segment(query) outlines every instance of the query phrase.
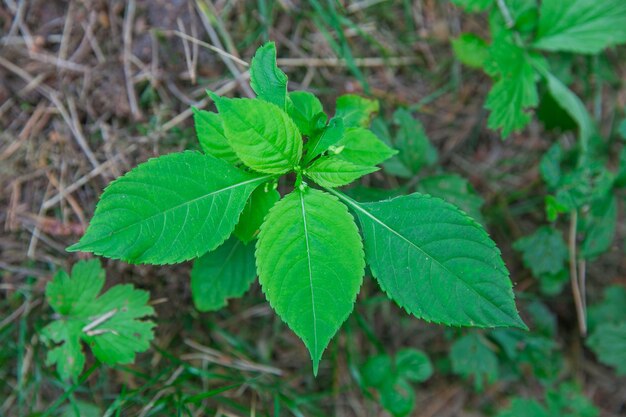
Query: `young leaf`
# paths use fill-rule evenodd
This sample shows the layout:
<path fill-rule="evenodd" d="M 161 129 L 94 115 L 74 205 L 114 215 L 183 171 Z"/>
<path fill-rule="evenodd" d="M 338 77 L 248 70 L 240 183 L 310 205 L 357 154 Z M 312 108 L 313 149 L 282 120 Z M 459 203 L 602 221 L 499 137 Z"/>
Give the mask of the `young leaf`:
<path fill-rule="evenodd" d="M 585 239 L 582 243 L 580 252 L 582 257 L 586 259 L 592 259 L 607 251 L 610 247 L 615 237 L 618 213 L 617 206 L 617 198 L 611 193 L 604 198 L 592 201 L 585 231 Z"/>
<path fill-rule="evenodd" d="M 204 312 L 217 310 L 227 305 L 228 299 L 240 297 L 247 291 L 256 276 L 256 271 L 253 245 L 247 245 L 232 236 L 218 248 L 195 260 L 191 273 L 191 288 L 193 301 L 197 309 Z"/>
<path fill-rule="evenodd" d="M 455 374 L 468 378 L 473 377 L 475 388 L 481 392 L 485 384 L 494 382 L 498 377 L 498 359 L 494 352 L 488 347 L 480 336 L 473 333 L 470 333 L 455 341 L 451 348 L 450 357 L 452 365 L 452 369 Z"/>
<path fill-rule="evenodd" d="M 252 194 L 248 200 L 242 212 L 239 220 L 233 232 L 235 236 L 243 242 L 247 244 L 255 238 L 264 219 L 271 208 L 280 198 L 278 191 L 272 188 L 266 189 L 267 186 L 257 188 Z"/>
<path fill-rule="evenodd" d="M 302 135 L 310 136 L 326 125 L 327 117 L 324 112 L 322 105 L 318 98 L 312 93 L 304 91 L 295 91 L 288 94 L 289 99 L 287 106 L 287 111 L 289 115 L 294 121 L 298 127 Z"/>
<path fill-rule="evenodd" d="M 401 378 L 399 378 L 391 384 L 386 385 L 380 388 L 381 401 L 381 405 L 395 417 L 405 417 L 411 414 L 415 406 L 415 391 L 407 381 Z"/>
<path fill-rule="evenodd" d="M 397 151 L 389 147 L 377 137 L 370 130 L 362 128 L 351 128 L 346 131 L 344 135 L 335 145 L 340 151 L 336 156 L 357 165 L 368 166 L 374 166 L 383 162 L 397 153 Z"/>
<path fill-rule="evenodd" d="M 82 251 L 134 263 L 168 264 L 180 262 L 197 257 L 217 247 L 231 234 L 248 198 L 254 189 L 270 176 L 257 176 L 242 171 L 222 160 L 195 152 L 184 152 L 167 155 L 147 161 L 111 183 L 104 191 L 86 233 L 78 243 L 69 247 L 68 251 Z"/>
<path fill-rule="evenodd" d="M 238 164 L 240 161 L 225 137 L 221 118 L 218 114 L 202 110 L 192 107 L 195 128 L 198 140 L 200 144 L 201 148 L 204 153 L 224 160 L 232 164 Z"/>
<path fill-rule="evenodd" d="M 534 277 L 541 277 L 547 274 L 556 274 L 563 269 L 569 257 L 568 248 L 562 236 L 561 232 L 549 226 L 542 226 L 532 234 L 516 241 L 513 246 L 518 251 L 522 252 L 524 264 L 533 272 Z"/>
<path fill-rule="evenodd" d="M 486 41 L 473 33 L 463 33 L 457 38 L 452 40 L 451 44 L 455 55 L 460 62 L 469 67 L 478 69 L 482 68 L 489 55 L 488 45 Z"/>
<path fill-rule="evenodd" d="M 573 0 L 569 1 L 557 0 L 543 0 L 541 3 L 539 25 L 537 36 L 533 46 L 543 50 L 595 54 L 607 47 L 626 42 L 626 3 L 622 0 L 604 0 L 599 2 L 594 0 Z"/>
<path fill-rule="evenodd" d="M 132 285 L 117 285 L 98 297 L 104 283 L 104 271 L 97 260 L 78 262 L 72 269 L 71 277 L 61 270 L 46 287 L 46 297 L 50 306 L 62 317 L 43 328 L 41 334 L 45 343 L 52 342 L 59 345 L 48 352 L 47 365 L 55 364 L 62 379 L 76 380 L 84 368 L 85 358 L 82 347 L 82 342 L 90 346 L 97 359 L 107 364 L 132 363 L 136 353 L 146 351 L 153 336 L 154 322 L 138 320 L 144 317 L 155 314 L 153 308 L 147 305 L 149 297 L 148 292 L 134 289 Z"/>
<path fill-rule="evenodd" d="M 276 47 L 274 42 L 268 42 L 257 50 L 251 62 L 250 69 L 250 84 L 252 88 L 257 94 L 258 98 L 273 104 L 284 110 L 286 109 L 287 93 L 287 85 L 288 79 L 285 73 L 277 67 L 276 60 Z"/>
<path fill-rule="evenodd" d="M 607 323 L 599 325 L 590 337 L 587 342 L 589 346 L 596 354 L 601 362 L 610 366 L 615 367 L 619 375 L 626 375 L 626 321 L 618 324 Z"/>
<path fill-rule="evenodd" d="M 260 172 L 274 174 L 286 173 L 297 165 L 302 153 L 302 140 L 297 126 L 285 112 L 273 104 L 256 99 L 232 99 L 215 97 L 217 107 L 223 120 L 225 134 L 238 157 L 249 167 Z"/>
<path fill-rule="evenodd" d="M 604 289 L 604 296 L 602 301 L 591 306 L 588 311 L 588 320 L 589 328 L 593 331 L 598 326 L 604 323 L 611 323 L 615 324 L 626 320 L 626 287 L 614 285 Z"/>
<path fill-rule="evenodd" d="M 307 188 L 303 191 L 297 189 L 276 204 L 270 211 L 261 228 L 256 252 L 259 281 L 270 304 L 278 314 L 303 341 L 310 352 L 315 375 L 322 355 L 329 342 L 352 311 L 354 302 L 362 281 L 365 266 L 361 239 L 353 218 L 336 198 L 318 190 Z"/>
<path fill-rule="evenodd" d="M 403 349 L 398 352 L 395 357 L 396 367 L 399 376 L 413 382 L 422 382 L 427 380 L 433 375 L 433 366 L 428 356 L 424 352 L 414 349 Z"/>
<path fill-rule="evenodd" d="M 358 165 L 343 159 L 336 155 L 330 155 L 319 158 L 315 161 L 306 169 L 305 174 L 317 184 L 324 187 L 338 187 L 346 185 L 367 174 L 377 171 L 379 168 L 370 166 Z"/>
<path fill-rule="evenodd" d="M 393 382 L 395 378 L 393 371 L 393 366 L 391 358 L 385 354 L 381 354 L 369 358 L 361 368 L 361 373 L 364 385 L 367 387 L 371 387 L 380 388 Z"/>
<path fill-rule="evenodd" d="M 377 100 L 372 100 L 351 94 L 347 94 L 339 97 L 336 102 L 336 110 L 335 117 L 343 119 L 344 125 L 346 127 L 368 127 L 373 115 L 379 111 L 379 104 Z"/>
<path fill-rule="evenodd" d="M 335 145 L 344 137 L 345 129 L 343 119 L 339 118 L 333 118 L 325 128 L 316 132 L 309 140 L 306 145 L 306 153 L 303 159 L 305 165 L 312 161 L 316 157 L 328 150 L 329 147 Z"/>
<path fill-rule="evenodd" d="M 544 182 L 548 185 L 549 189 L 554 190 L 559 184 L 561 177 L 561 163 L 563 159 L 563 150 L 559 143 L 554 143 L 542 156 L 540 164 L 540 172 Z"/>
<path fill-rule="evenodd" d="M 495 327 L 506 326 L 526 328 L 516 310 L 512 289 L 507 270 L 494 243 L 480 225 L 451 205 L 439 199 L 417 193 L 381 202 L 360 204 L 331 189 L 332 194 L 337 195 L 355 211 L 361 224 L 364 237 L 366 258 L 373 275 L 379 282 L 383 290 L 398 304 L 417 317 L 433 322 L 459 326 Z"/>
<path fill-rule="evenodd" d="M 538 105 L 538 95 L 535 81 L 536 75 L 534 68 L 527 56 L 527 52 L 504 37 L 494 39 L 490 52 L 490 58 L 485 65 L 486 72 L 497 81 L 493 86 L 487 98 L 485 107 L 491 111 L 488 121 L 488 127 L 495 130 L 501 129 L 503 138 L 507 137 L 513 132 L 522 130 L 530 122 L 530 115 L 527 110 Z"/>
<path fill-rule="evenodd" d="M 412 116 L 410 112 L 404 109 L 398 109 L 394 114 L 394 121 L 399 127 L 394 144 L 400 150 L 398 155 L 404 166 L 408 168 L 413 175 L 418 174 L 422 168 L 436 163 L 438 156 L 437 151 L 430 142 L 420 122 Z"/>

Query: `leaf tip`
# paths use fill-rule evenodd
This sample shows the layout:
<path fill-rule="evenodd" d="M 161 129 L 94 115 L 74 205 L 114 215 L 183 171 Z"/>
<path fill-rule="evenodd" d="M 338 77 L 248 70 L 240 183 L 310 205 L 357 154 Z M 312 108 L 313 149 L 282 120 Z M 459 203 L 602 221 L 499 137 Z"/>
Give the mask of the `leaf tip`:
<path fill-rule="evenodd" d="M 317 377 L 319 369 L 320 358 L 312 358 L 313 372 L 314 377 Z"/>
<path fill-rule="evenodd" d="M 84 246 L 80 241 L 65 248 L 67 249 L 64 249 L 68 252 L 78 252 L 83 251 L 84 247 Z"/>
<path fill-rule="evenodd" d="M 518 315 L 515 320 L 514 325 L 513 323 L 512 327 L 517 328 L 521 330 L 527 331 L 531 330 L 529 328 L 523 320 Z"/>
<path fill-rule="evenodd" d="M 222 97 L 218 95 L 214 92 L 208 89 L 205 90 L 208 96 L 217 104 L 222 100 Z"/>

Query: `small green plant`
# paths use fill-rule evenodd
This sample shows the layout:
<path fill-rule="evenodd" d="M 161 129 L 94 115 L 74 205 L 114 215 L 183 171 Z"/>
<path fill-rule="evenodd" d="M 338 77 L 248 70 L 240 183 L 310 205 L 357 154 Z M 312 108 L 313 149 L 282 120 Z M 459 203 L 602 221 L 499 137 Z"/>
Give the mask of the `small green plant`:
<path fill-rule="evenodd" d="M 577 386 L 571 383 L 562 383 L 557 387 L 546 391 L 543 403 L 533 399 L 518 397 L 513 398 L 509 406 L 498 413 L 496 417 L 517 417 L 521 416 L 532 417 L 597 417 L 600 411 L 588 400 Z"/>
<path fill-rule="evenodd" d="M 149 160 L 110 184 L 104 192 L 84 237 L 68 251 L 84 251 L 133 263 L 168 264 L 196 259 L 192 280 L 195 302 L 203 311 L 221 307 L 227 299 L 242 295 L 255 276 L 254 257 L 260 284 L 270 305 L 303 341 L 310 353 L 315 375 L 324 349 L 352 311 L 367 264 L 383 290 L 399 305 L 419 319 L 454 326 L 498 327 L 503 326 L 526 328 L 516 309 L 508 272 L 493 241 L 477 222 L 448 202 L 418 192 L 379 202 L 359 203 L 336 189 L 377 170 L 377 166 L 397 154 L 366 127 L 378 108 L 377 102 L 353 95 L 339 96 L 334 117 L 329 120 L 319 100 L 310 92 L 287 92 L 287 77 L 276 65 L 276 50 L 273 42 L 260 47 L 251 64 L 251 86 L 258 95 L 257 99 L 231 99 L 210 94 L 220 113 L 195 110 L 196 129 L 203 152 L 174 153 Z M 276 190 L 279 177 L 294 182 L 294 189 L 281 198 Z M 351 212 L 359 219 L 361 234 Z M 254 250 L 250 241 L 258 238 Z M 410 132 L 403 133 L 410 141 Z"/>
<path fill-rule="evenodd" d="M 154 322 L 140 319 L 154 314 L 153 308 L 147 304 L 150 295 L 145 291 L 136 289 L 131 285 L 116 285 L 99 296 L 105 282 L 105 272 L 97 260 L 77 262 L 72 269 L 71 276 L 61 269 L 46 287 L 46 299 L 55 312 L 55 320 L 42 329 L 41 334 L 44 343 L 56 345 L 47 353 L 47 364 L 56 366 L 57 371 L 62 379 L 76 381 L 86 364 L 82 344 L 89 346 L 94 356 L 103 363 L 111 365 L 133 363 L 136 353 L 147 350 L 153 337 Z"/>
<path fill-rule="evenodd" d="M 618 192 L 625 186 L 626 150 L 625 145 L 602 137 L 594 119 L 583 102 L 568 86 L 574 82 L 575 54 L 592 56 L 588 61 L 601 81 L 599 69 L 603 62 L 599 55 L 604 49 L 626 43 L 626 3 L 620 0 L 607 0 L 600 4 L 590 0 L 566 1 L 556 0 L 534 1 L 498 0 L 452 0 L 470 12 L 489 12 L 490 42 L 472 34 L 463 34 L 453 41 L 453 48 L 458 59 L 469 67 L 482 69 L 495 81 L 484 106 L 490 111 L 488 127 L 501 131 L 503 139 L 528 125 L 534 108 L 547 130 L 570 131 L 577 128 L 578 142 L 565 141 L 553 143 L 541 160 L 540 169 L 548 194 L 545 198 L 546 218 L 552 225 L 539 227 L 535 232 L 518 240 L 514 247 L 522 253 L 525 264 L 539 281 L 543 293 L 551 295 L 560 293 L 566 281 L 570 280 L 581 334 L 587 334 L 585 289 L 586 262 L 594 259 L 609 250 L 614 240 L 618 215 Z M 610 169 L 612 150 L 621 147 L 618 171 Z M 570 221 L 566 240 L 556 223 L 562 217 Z"/>
<path fill-rule="evenodd" d="M 424 352 L 413 349 L 402 349 L 393 357 L 386 354 L 381 354 L 370 357 L 360 369 L 364 389 L 371 389 L 377 392 L 381 405 L 395 417 L 401 417 L 409 415 L 415 409 L 415 393 L 411 383 L 425 382 L 433 375 L 433 367 L 431 361 Z"/>
<path fill-rule="evenodd" d="M 587 344 L 596 354 L 601 362 L 607 365 L 614 367 L 618 375 L 626 375 L 626 288 L 619 286 L 612 286 L 605 289 L 604 299 L 600 302 L 591 306 L 589 310 L 589 318 L 590 336 L 587 340 Z"/>
<path fill-rule="evenodd" d="M 558 0 L 529 1 L 507 0 L 451 0 L 469 12 L 489 12 L 490 43 L 474 34 L 464 33 L 452 42 L 453 49 L 458 59 L 471 68 L 481 68 L 495 81 L 484 106 L 490 111 L 488 126 L 495 130 L 501 129 L 503 139 L 528 125 L 531 119 L 531 111 L 539 105 L 538 81 L 543 80 L 551 97 L 579 126 L 581 136 L 586 140 L 593 135 L 595 128 L 581 100 L 551 70 L 550 55 L 547 60 L 542 54 L 556 52 L 595 55 L 606 48 L 626 42 L 626 29 L 623 23 L 626 19 L 626 4 L 621 0 L 606 0 L 600 3 L 593 0 L 566 1 Z"/>

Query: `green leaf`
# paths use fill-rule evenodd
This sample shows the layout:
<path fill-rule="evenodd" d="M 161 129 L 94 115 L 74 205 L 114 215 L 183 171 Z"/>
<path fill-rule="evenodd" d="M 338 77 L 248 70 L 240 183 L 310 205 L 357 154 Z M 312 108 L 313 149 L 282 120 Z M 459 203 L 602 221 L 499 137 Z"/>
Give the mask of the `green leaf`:
<path fill-rule="evenodd" d="M 535 400 L 531 399 L 518 398 L 514 398 L 511 402 L 510 406 L 504 410 L 500 411 L 497 415 L 497 417 L 518 417 L 522 416 L 527 417 L 550 417 L 544 407 Z"/>
<path fill-rule="evenodd" d="M 538 103 L 538 95 L 535 80 L 536 74 L 525 50 L 504 38 L 500 37 L 494 41 L 490 50 L 490 58 L 485 64 L 485 69 L 490 76 L 497 80 L 488 95 L 485 107 L 491 111 L 488 121 L 488 127 L 495 130 L 501 129 L 503 138 L 508 137 L 512 132 L 521 131 L 530 121 L 530 115 L 528 109 L 536 107 Z"/>
<path fill-rule="evenodd" d="M 132 285 L 116 285 L 98 297 L 104 283 L 104 271 L 97 260 L 79 262 L 74 266 L 70 277 L 63 271 L 59 271 L 46 287 L 46 297 L 50 305 L 61 317 L 48 325 L 41 331 L 42 340 L 47 344 L 52 343 L 59 345 L 48 352 L 46 364 L 55 365 L 62 379 L 76 380 L 82 371 L 85 362 L 81 341 L 90 346 L 96 358 L 106 364 L 133 363 L 136 353 L 146 351 L 153 336 L 154 322 L 138 320 L 144 317 L 155 314 L 153 308 L 148 305 L 148 292 L 134 289 Z"/>
<path fill-rule="evenodd" d="M 574 170 L 562 175 L 556 194 L 556 203 L 567 211 L 571 211 L 592 203 L 596 200 L 605 198 L 612 191 L 614 178 L 613 174 L 609 171 L 600 163 L 596 160 L 591 160 L 587 159 L 586 163 L 578 165 Z"/>
<path fill-rule="evenodd" d="M 256 276 L 254 245 L 247 245 L 232 236 L 218 248 L 195 260 L 191 273 L 191 288 L 194 304 L 199 311 L 214 311 L 226 306 L 229 299 L 241 297 L 248 289 Z"/>
<path fill-rule="evenodd" d="M 537 68 L 546 81 L 551 94 L 560 107 L 576 121 L 582 138 L 589 140 L 595 131 L 594 123 L 583 102 L 568 88 L 557 78 L 548 71 L 539 65 Z"/>
<path fill-rule="evenodd" d="M 383 167 L 386 172 L 392 175 L 404 178 L 409 178 L 413 177 L 413 173 L 404 165 L 397 154 L 396 154 L 383 163 Z M 380 140 L 390 147 L 394 146 L 389 129 L 386 123 L 381 117 L 377 117 L 372 121 L 371 130 Z"/>
<path fill-rule="evenodd" d="M 82 251 L 134 263 L 168 264 L 180 262 L 197 257 L 217 247 L 231 234 L 248 198 L 254 189 L 270 176 L 259 177 L 242 171 L 222 160 L 195 152 L 184 152 L 171 154 L 147 161 L 111 183 L 102 195 L 87 231 L 78 243 L 68 248 L 68 251 Z"/>
<path fill-rule="evenodd" d="M 452 4 L 453 3 L 458 6 L 464 8 L 468 12 L 481 12 L 486 10 L 493 4 L 494 0 L 452 0 Z"/>
<path fill-rule="evenodd" d="M 615 324 L 624 321 L 626 317 L 626 288 L 620 286 L 614 285 L 604 289 L 604 297 L 602 301 L 591 306 L 588 311 L 588 321 L 589 327 L 593 332 L 597 326 L 606 323 L 611 323 Z"/>
<path fill-rule="evenodd" d="M 336 110 L 335 117 L 343 119 L 344 125 L 346 127 L 368 127 L 373 115 L 379 111 L 379 104 L 377 100 L 366 99 L 366 98 L 351 94 L 347 94 L 339 97 L 336 102 Z"/>
<path fill-rule="evenodd" d="M 616 324 L 607 323 L 599 325 L 587 341 L 588 345 L 596 354 L 601 362 L 607 365 L 614 367 L 619 375 L 626 375 L 626 321 Z"/>
<path fill-rule="evenodd" d="M 397 353 L 395 358 L 397 373 L 398 371 L 399 376 L 413 382 L 422 382 L 427 380 L 433 375 L 433 366 L 428 356 L 424 352 L 414 349 L 402 349 Z"/>
<path fill-rule="evenodd" d="M 348 196 L 359 202 L 368 202 L 389 199 L 406 194 L 408 189 L 406 186 L 400 186 L 392 189 L 388 188 L 371 188 L 358 184 L 344 191 Z"/>
<path fill-rule="evenodd" d="M 615 237 L 618 213 L 617 208 L 617 200 L 614 195 L 610 194 L 604 198 L 596 200 L 591 203 L 589 215 L 586 220 L 585 237 L 580 249 L 580 255 L 586 259 L 592 259 L 609 250 Z"/>
<path fill-rule="evenodd" d="M 344 135 L 335 145 L 338 151 L 338 157 L 357 165 L 368 166 L 374 166 L 383 162 L 398 152 L 390 148 L 368 129 L 360 128 L 351 128 L 346 130 Z"/>
<path fill-rule="evenodd" d="M 236 237 L 246 244 L 253 240 L 256 236 L 265 217 L 273 205 L 280 199 L 280 195 L 276 189 L 266 186 L 257 188 L 252 194 L 248 200 L 242 212 L 238 222 L 233 232 Z"/>
<path fill-rule="evenodd" d="M 486 41 L 473 33 L 462 33 L 459 37 L 452 40 L 451 42 L 454 53 L 456 57 L 460 62 L 469 67 L 478 69 L 482 68 L 489 56 L 489 49 Z"/>
<path fill-rule="evenodd" d="M 238 164 L 240 161 L 225 137 L 221 118 L 218 114 L 202 110 L 192 107 L 196 134 L 202 150 L 206 154 L 222 159 L 232 164 Z"/>
<path fill-rule="evenodd" d="M 365 387 L 373 387 L 380 388 L 388 384 L 393 382 L 394 378 L 393 369 L 393 365 L 391 359 L 388 355 L 380 354 L 369 358 L 361 368 L 361 373 Z"/>
<path fill-rule="evenodd" d="M 542 226 L 530 235 L 517 240 L 514 244 L 514 248 L 522 253 L 525 266 L 532 270 L 534 277 L 540 277 L 546 274 L 557 274 L 563 269 L 569 257 L 568 249 L 560 231 L 549 226 Z"/>
<path fill-rule="evenodd" d="M 576 384 L 567 382 L 559 384 L 558 389 L 553 388 L 546 392 L 546 400 L 548 411 L 550 416 L 559 417 L 596 417 L 600 414 L 598 409 L 594 405 L 586 396 Z"/>
<path fill-rule="evenodd" d="M 298 127 L 302 135 L 310 136 L 320 129 L 324 127 L 327 121 L 327 117 L 323 110 L 322 104 L 316 96 L 310 92 L 300 91 L 295 91 L 288 94 L 289 99 L 287 106 L 288 113 Z"/>
<path fill-rule="evenodd" d="M 563 157 L 563 151 L 561 147 L 558 143 L 554 143 L 542 156 L 540 164 L 540 171 L 543 179 L 550 189 L 554 190 L 559 184 L 561 177 L 561 164 Z"/>
<path fill-rule="evenodd" d="M 481 209 L 484 204 L 484 199 L 477 194 L 467 179 L 455 174 L 443 174 L 424 178 L 418 183 L 417 190 L 422 193 L 428 194 L 446 201 L 458 207 L 479 223 L 484 224 L 484 220 L 482 216 Z"/>
<path fill-rule="evenodd" d="M 453 206 L 439 199 L 417 193 L 381 202 L 360 204 L 335 191 L 331 191 L 348 204 L 357 214 L 361 224 L 364 237 L 366 258 L 372 272 L 385 292 L 399 305 L 418 318 L 449 325 L 486 327 L 509 326 L 526 328 L 516 310 L 512 289 L 507 270 L 495 245 L 481 226 Z"/>
<path fill-rule="evenodd" d="M 485 384 L 491 383 L 496 381 L 498 377 L 498 362 L 497 357 L 493 351 L 486 345 L 484 339 L 476 334 L 470 333 L 455 341 L 451 348 L 450 356 L 453 372 L 465 378 L 473 378 L 475 388 L 481 392 Z"/>
<path fill-rule="evenodd" d="M 316 375 L 322 354 L 331 339 L 352 311 L 354 302 L 362 281 L 365 266 L 361 239 L 353 218 L 348 212 L 346 207 L 335 198 L 318 190 L 307 188 L 303 191 L 297 189 L 280 201 L 271 209 L 262 226 L 257 245 L 257 267 L 262 288 L 270 304 L 278 314 L 303 341 L 310 352 Z"/>
<path fill-rule="evenodd" d="M 381 402 L 382 406 L 387 410 L 395 417 L 401 417 L 408 416 L 413 410 L 415 406 L 415 391 L 408 382 L 400 378 L 393 383 L 384 386 L 380 388 Z"/>
<path fill-rule="evenodd" d="M 287 93 L 287 85 L 288 79 L 285 73 L 277 67 L 276 58 L 276 47 L 274 42 L 268 42 L 257 50 L 251 62 L 250 69 L 250 84 L 252 88 L 257 94 L 258 98 L 273 104 L 284 110 L 286 109 Z"/>
<path fill-rule="evenodd" d="M 236 99 L 220 98 L 215 96 L 217 107 L 223 120 L 224 132 L 232 147 L 244 164 L 253 169 L 260 172 L 274 174 L 280 174 L 285 173 L 297 166 L 302 153 L 302 140 L 297 126 L 285 112 L 273 104 L 256 99 Z"/>
<path fill-rule="evenodd" d="M 433 147 L 428 138 L 421 123 L 412 116 L 410 112 L 404 109 L 398 109 L 394 114 L 394 121 L 399 127 L 394 144 L 399 151 L 399 158 L 402 162 L 414 175 L 419 173 L 423 167 L 429 166 L 437 162 L 438 157 L 437 150 Z"/>
<path fill-rule="evenodd" d="M 616 45 L 626 42 L 626 3 L 622 0 L 604 0 L 599 2 L 592 0 L 573 0 L 569 1 L 557 0 L 543 0 L 541 4 L 539 26 L 537 36 L 533 46 L 537 48 L 552 51 L 595 54 L 610 46 Z"/>
<path fill-rule="evenodd" d="M 306 148 L 306 153 L 303 162 L 305 165 L 324 152 L 328 151 L 328 148 L 335 145 L 344 137 L 345 130 L 342 118 L 333 118 L 325 128 L 316 132 L 316 134 L 311 137 L 305 146 Z"/>
<path fill-rule="evenodd" d="M 367 174 L 377 171 L 379 168 L 370 166 L 358 165 L 343 159 L 336 155 L 330 155 L 319 158 L 315 161 L 306 169 L 305 174 L 311 179 L 319 185 L 325 187 L 338 187 L 346 185 Z"/>

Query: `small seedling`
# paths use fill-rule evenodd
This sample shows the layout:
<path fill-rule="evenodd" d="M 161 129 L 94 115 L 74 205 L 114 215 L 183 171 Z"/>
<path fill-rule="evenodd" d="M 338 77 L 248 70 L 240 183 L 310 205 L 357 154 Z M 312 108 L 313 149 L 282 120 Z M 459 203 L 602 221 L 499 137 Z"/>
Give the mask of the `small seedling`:
<path fill-rule="evenodd" d="M 395 417 L 401 417 L 409 415 L 415 409 L 415 394 L 411 383 L 425 382 L 433 375 L 433 367 L 429 358 L 424 352 L 413 349 L 402 349 L 394 357 L 384 354 L 380 354 L 369 358 L 361 368 L 361 375 L 364 388 L 375 390 L 380 399 L 380 404 Z"/>
<path fill-rule="evenodd" d="M 58 345 L 47 352 L 47 365 L 55 365 L 61 378 L 67 380 L 76 380 L 84 368 L 85 360 L 82 343 L 88 345 L 96 358 L 108 365 L 133 363 L 136 353 L 146 351 L 153 336 L 154 322 L 139 319 L 155 314 L 153 308 L 147 304 L 150 295 L 145 291 L 136 289 L 131 285 L 116 285 L 99 296 L 105 281 L 105 272 L 97 260 L 79 262 L 72 268 L 71 276 L 61 269 L 46 287 L 46 299 L 58 317 L 41 331 L 42 340 L 48 344 L 52 343 Z"/>
<path fill-rule="evenodd" d="M 413 316 L 432 322 L 455 326 L 497 327 L 504 326 L 525 327 L 515 307 L 511 280 L 498 250 L 481 225 L 453 205 L 428 195 L 415 193 L 380 202 L 359 203 L 336 189 L 374 171 L 396 153 L 367 128 L 379 103 L 352 94 L 338 98 L 334 117 L 329 120 L 319 100 L 309 92 L 287 92 L 287 77 L 276 65 L 276 50 L 273 42 L 260 47 L 251 64 L 251 85 L 258 97 L 254 99 L 231 99 L 210 94 L 220 113 L 195 110 L 195 124 L 203 152 L 174 153 L 149 160 L 110 184 L 104 192 L 84 237 L 68 251 L 84 251 L 133 263 L 170 264 L 199 258 L 193 270 L 213 269 L 212 276 L 198 275 L 192 284 L 197 305 L 206 311 L 222 306 L 228 298 L 242 295 L 254 277 L 252 240 L 257 239 L 254 252 L 259 282 L 272 308 L 304 342 L 309 351 L 315 375 L 324 349 L 351 313 L 364 276 L 366 263 L 386 294 Z M 281 198 L 275 189 L 279 178 L 291 173 L 295 179 L 293 190 Z M 353 213 L 361 224 L 359 231 Z"/>

